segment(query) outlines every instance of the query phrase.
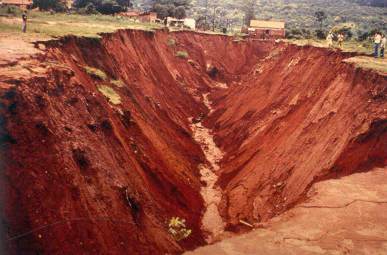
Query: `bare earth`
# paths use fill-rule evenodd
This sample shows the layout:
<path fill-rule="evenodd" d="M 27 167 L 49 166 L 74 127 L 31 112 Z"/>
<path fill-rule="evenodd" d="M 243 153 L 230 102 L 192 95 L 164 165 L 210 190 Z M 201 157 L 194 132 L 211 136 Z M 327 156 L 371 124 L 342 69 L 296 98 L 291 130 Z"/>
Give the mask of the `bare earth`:
<path fill-rule="evenodd" d="M 213 245 L 197 249 L 196 251 L 185 253 L 194 255 L 205 254 L 230 255 L 277 254 L 368 254 L 378 255 L 387 254 L 387 186 L 386 182 L 387 176 L 386 168 L 375 170 L 371 172 L 355 174 L 341 179 L 325 181 L 315 184 L 308 194 L 310 200 L 299 205 L 271 221 L 266 225 L 247 234 L 219 242 Z"/>
<path fill-rule="evenodd" d="M 207 164 L 199 165 L 201 180 L 207 184 L 201 188 L 201 194 L 206 205 L 206 209 L 202 218 L 202 230 L 208 235 L 206 239 L 208 243 L 212 243 L 219 236 L 224 232 L 225 224 L 219 213 L 218 208 L 222 196 L 221 190 L 215 186 L 218 177 L 215 172 L 220 169 L 219 168 L 218 162 L 223 158 L 223 153 L 217 146 L 209 129 L 203 126 L 201 122 L 190 125 L 193 132 L 193 138 L 200 144 L 208 162 Z M 204 102 L 212 114 L 211 103 L 208 98 L 208 93 L 203 95 Z"/>

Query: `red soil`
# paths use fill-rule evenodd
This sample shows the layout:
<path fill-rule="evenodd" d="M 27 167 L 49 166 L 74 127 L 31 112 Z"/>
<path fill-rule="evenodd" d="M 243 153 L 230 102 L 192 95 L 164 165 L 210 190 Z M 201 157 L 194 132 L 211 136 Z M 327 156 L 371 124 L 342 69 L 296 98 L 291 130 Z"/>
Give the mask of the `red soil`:
<path fill-rule="evenodd" d="M 205 244 L 200 228 L 201 217 L 204 210 L 198 166 L 206 161 L 202 150 L 192 137 L 189 118 L 200 119 L 209 114 L 201 95 L 210 92 L 215 112 L 205 120 L 206 127 L 214 131 L 216 141 L 226 154 L 221 163 L 219 184 L 223 191 L 222 215 L 230 228 L 237 230 L 239 220 L 255 223 L 279 214 L 300 200 L 313 182 L 365 170 L 376 165 L 386 166 L 386 85 L 386 78 L 375 73 L 363 71 L 343 62 L 345 54 L 309 47 L 299 47 L 271 42 L 235 42 L 229 37 L 182 32 L 178 33 L 131 31 L 119 31 L 113 34 L 105 34 L 101 40 L 70 37 L 48 43 L 46 53 L 37 57 L 46 72 L 23 77 L 0 76 L 2 100 L 1 120 L 4 127 L 1 131 L 4 171 L 1 180 L 2 194 L 6 196 L 5 219 L 8 228 L 6 245 L 11 254 L 174 254 Z M 168 220 L 175 216 L 185 218 L 193 235 L 181 242 L 176 242 L 168 232 Z M 110 86 L 120 95 L 121 104 L 113 105 L 96 89 L 100 85 Z M 90 66 L 104 71 L 108 77 L 107 82 L 86 73 L 83 66 Z M 231 87 L 227 90 L 214 88 L 217 82 L 225 82 Z M 174 55 L 180 50 L 188 51 L 188 59 L 179 58 Z M 125 85 L 119 88 L 108 81 L 121 79 Z M 167 45 L 173 37 L 176 45 Z"/>
<path fill-rule="evenodd" d="M 300 47 L 283 45 L 272 52 L 271 57 L 257 63 L 251 72 L 228 90 L 213 97 L 215 113 L 207 124 L 215 127 L 216 141 L 227 154 L 223 159 L 219 183 L 223 190 L 223 216 L 229 224 L 229 229 L 235 229 L 241 219 L 253 223 L 266 220 L 281 213 L 302 199 L 307 190 L 314 182 L 328 178 L 334 178 L 360 171 L 366 171 L 376 166 L 385 166 L 387 161 L 387 78 L 374 73 L 357 69 L 341 61 L 348 56 L 342 53 L 310 47 Z"/>
<path fill-rule="evenodd" d="M 153 254 L 176 253 L 205 244 L 200 229 L 200 220 L 203 209 L 198 166 L 205 158 L 200 147 L 192 138 L 188 117 L 198 118 L 208 111 L 201 99 L 202 93 L 208 91 L 212 81 L 205 72 L 208 63 L 219 68 L 219 77 L 235 79 L 236 75 L 249 71 L 251 66 L 260 58 L 268 53 L 273 44 L 235 43 L 228 37 L 182 33 L 169 34 L 165 32 L 120 31 L 113 34 L 104 35 L 102 40 L 70 37 L 48 43 L 46 53 L 38 57 L 46 72 L 26 77 L 7 77 L 4 72 L 0 78 L 3 84 L 8 84 L 2 90 L 2 119 L 5 128 L 2 132 L 2 146 L 4 150 L 5 174 L 2 185 L 6 200 L 5 217 L 8 228 L 7 245 L 11 254 L 89 254 Z M 186 219 L 188 227 L 193 230 L 192 235 L 184 241 L 176 243 L 168 232 L 168 220 L 175 215 Z M 91 66 L 104 71 L 110 80 L 123 80 L 126 86 L 118 87 L 86 74 L 83 66 Z M 113 87 L 121 97 L 121 105 L 113 105 L 97 90 L 97 86 L 104 84 Z M 176 58 L 176 50 L 187 50 L 190 60 Z M 168 38 L 175 38 L 177 45 L 167 46 Z"/>

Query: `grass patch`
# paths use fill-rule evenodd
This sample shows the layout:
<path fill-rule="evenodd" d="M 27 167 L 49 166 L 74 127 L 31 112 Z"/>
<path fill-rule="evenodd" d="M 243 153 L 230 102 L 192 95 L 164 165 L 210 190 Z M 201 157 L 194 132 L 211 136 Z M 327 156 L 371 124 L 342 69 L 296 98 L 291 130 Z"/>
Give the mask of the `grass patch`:
<path fill-rule="evenodd" d="M 121 98 L 117 92 L 112 88 L 108 86 L 104 85 L 100 85 L 99 87 L 98 85 L 98 90 L 106 97 L 107 97 L 112 104 L 117 105 L 121 103 Z"/>
<path fill-rule="evenodd" d="M 350 58 L 344 60 L 344 62 L 349 63 L 351 63 L 358 67 L 366 69 L 370 69 L 375 70 L 383 74 L 387 74 L 387 59 L 383 59 L 363 56 L 359 56 Z"/>
<path fill-rule="evenodd" d="M 106 73 L 99 69 L 92 67 L 88 66 L 84 66 L 84 70 L 87 71 L 85 72 L 94 78 L 96 78 L 102 80 L 106 80 L 107 78 L 107 77 Z"/>
<path fill-rule="evenodd" d="M 111 80 L 110 82 L 114 85 L 118 87 L 124 87 L 125 84 L 124 83 L 122 80 L 118 79 L 119 80 Z"/>
<path fill-rule="evenodd" d="M 150 31 L 161 27 L 161 25 L 152 23 L 138 23 L 124 17 L 98 14 L 94 15 L 87 15 L 59 13 L 50 14 L 49 12 L 43 12 L 35 10 L 29 10 L 27 14 L 28 15 L 27 34 L 37 34 L 42 36 L 57 37 L 68 35 L 91 37 L 100 37 L 98 33 L 104 33 L 113 32 L 119 29 L 123 29 L 127 28 L 134 29 L 138 29 Z M 8 7 L 0 7 L 0 32 L 21 32 L 21 13 L 18 8 L 14 13 L 8 13 Z"/>
<path fill-rule="evenodd" d="M 189 57 L 189 53 L 188 55 L 187 51 L 177 51 L 176 53 L 176 57 L 178 57 L 184 59 L 188 58 Z"/>
<path fill-rule="evenodd" d="M 176 45 L 176 40 L 172 38 L 169 38 L 167 42 L 167 45 L 170 47 L 172 47 Z"/>

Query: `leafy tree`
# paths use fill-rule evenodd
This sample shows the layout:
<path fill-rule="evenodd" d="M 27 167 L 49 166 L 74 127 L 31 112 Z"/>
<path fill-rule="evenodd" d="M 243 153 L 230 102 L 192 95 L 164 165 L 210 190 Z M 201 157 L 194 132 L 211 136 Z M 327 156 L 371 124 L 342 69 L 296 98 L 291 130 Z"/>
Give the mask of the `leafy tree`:
<path fill-rule="evenodd" d="M 33 6 L 34 8 L 38 7 L 39 9 L 47 11 L 48 10 L 60 11 L 64 11 L 66 8 L 63 2 L 56 0 L 33 0 Z"/>
<path fill-rule="evenodd" d="M 248 26 L 250 25 L 250 21 L 254 19 L 256 19 L 255 18 L 256 0 L 245 0 L 244 3 L 243 7 L 244 17 L 244 24 Z"/>
<path fill-rule="evenodd" d="M 130 0 L 76 0 L 74 4 L 75 7 L 84 9 L 85 14 L 86 13 L 95 13 L 94 9 L 99 12 L 103 14 L 112 14 L 123 11 L 132 6 L 132 1 Z"/>
<path fill-rule="evenodd" d="M 156 12 L 158 17 L 162 19 L 169 16 L 172 17 L 178 18 L 182 18 L 186 17 L 186 10 L 190 9 L 191 0 L 154 0 L 153 2 L 153 6 L 152 10 Z"/>
<path fill-rule="evenodd" d="M 321 31 L 323 27 L 323 23 L 327 18 L 327 16 L 325 12 L 320 10 L 321 11 L 316 11 L 314 17 L 315 15 L 315 17 L 318 23 L 319 22 L 320 24 L 320 29 Z"/>
<path fill-rule="evenodd" d="M 178 6 L 180 7 L 175 8 L 175 17 L 179 19 L 182 19 L 186 17 L 186 11 L 184 7 L 182 6 Z"/>

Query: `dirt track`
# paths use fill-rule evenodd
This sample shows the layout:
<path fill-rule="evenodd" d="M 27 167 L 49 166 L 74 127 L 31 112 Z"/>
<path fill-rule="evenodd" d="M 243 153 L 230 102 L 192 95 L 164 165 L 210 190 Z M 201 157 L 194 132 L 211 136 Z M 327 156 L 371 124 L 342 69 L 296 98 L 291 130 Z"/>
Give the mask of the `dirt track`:
<path fill-rule="evenodd" d="M 47 49 L 37 57 L 17 60 L 16 68 L 5 64 L 1 67 L 2 123 L 1 137 L 5 167 L 1 185 L 7 197 L 5 220 L 8 227 L 7 245 L 12 254 L 39 252 L 45 254 L 111 253 L 118 254 L 178 254 L 205 244 L 207 233 L 201 228 L 206 202 L 201 193 L 206 186 L 221 192 L 222 197 L 215 196 L 221 207 L 212 209 L 219 212 L 223 219 L 216 218 L 210 232 L 223 231 L 223 221 L 226 230 L 239 233 L 247 230 L 241 220 L 253 225 L 271 219 L 304 200 L 311 185 L 318 181 L 386 166 L 386 108 L 386 76 L 358 69 L 342 61 L 352 55 L 320 49 L 270 42 L 234 42 L 230 37 L 181 32 L 176 33 L 131 31 L 122 31 L 104 35 L 102 40 L 70 37 L 46 43 Z M 175 215 L 185 219 L 193 234 L 184 241 L 176 242 L 168 232 L 168 220 Z M 215 169 L 219 179 L 215 185 L 202 183 L 200 169 L 204 166 Z M 119 96 L 121 103 L 115 105 L 98 89 L 107 85 Z M 106 79 L 86 72 L 86 65 L 96 68 L 106 73 Z M 183 50 L 188 52 L 188 59 L 177 58 L 175 53 Z M 200 131 L 196 140 L 190 119 Z M 167 45 L 172 38 L 177 44 Z"/>

